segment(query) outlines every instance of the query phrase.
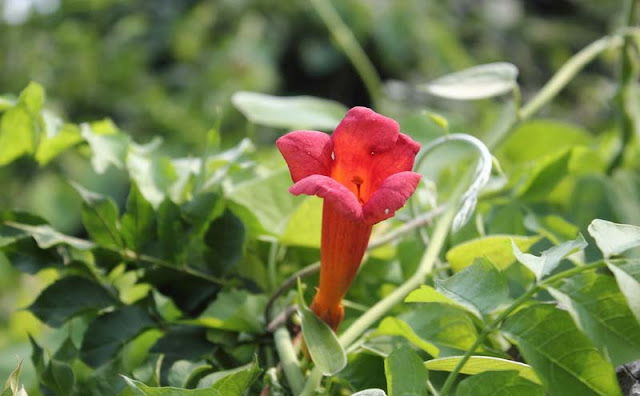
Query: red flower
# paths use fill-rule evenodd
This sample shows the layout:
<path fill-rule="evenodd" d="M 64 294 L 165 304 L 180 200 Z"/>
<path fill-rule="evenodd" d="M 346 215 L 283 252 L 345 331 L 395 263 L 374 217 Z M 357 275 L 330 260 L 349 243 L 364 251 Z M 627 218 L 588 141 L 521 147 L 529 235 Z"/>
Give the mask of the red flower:
<path fill-rule="evenodd" d="M 306 194 L 324 197 L 321 246 L 321 265 L 319 287 L 310 309 L 335 330 L 343 319 L 344 313 L 341 301 L 357 272 L 368 243 L 373 225 L 394 215 L 395 211 L 404 205 L 419 183 L 420 175 L 411 171 L 415 157 L 421 146 L 408 136 L 399 132 L 399 126 L 395 121 L 364 107 L 356 107 L 349 110 L 332 135 L 314 131 L 294 131 L 278 139 L 277 146 L 288 165 L 294 184 L 289 190 L 294 195 Z"/>

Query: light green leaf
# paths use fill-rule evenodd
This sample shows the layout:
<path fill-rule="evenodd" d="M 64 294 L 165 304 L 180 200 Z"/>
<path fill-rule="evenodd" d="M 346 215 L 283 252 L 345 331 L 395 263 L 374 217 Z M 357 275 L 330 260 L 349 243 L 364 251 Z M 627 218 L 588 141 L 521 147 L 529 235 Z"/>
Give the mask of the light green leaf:
<path fill-rule="evenodd" d="M 18 99 L 19 104 L 23 105 L 31 114 L 38 114 L 41 110 L 44 104 L 45 98 L 45 92 L 43 87 L 39 84 L 35 82 L 30 82 L 23 90 L 20 95 Z"/>
<path fill-rule="evenodd" d="M 595 240 L 597 245 L 605 257 L 609 257 L 614 255 L 618 255 L 632 248 L 640 246 L 640 227 L 624 224 L 618 224 L 608 221 L 599 219 L 595 219 L 588 227 L 588 232 Z"/>
<path fill-rule="evenodd" d="M 228 199 L 248 209 L 261 225 L 264 232 L 279 235 L 285 230 L 289 217 L 299 205 L 303 203 L 306 197 L 296 197 L 289 193 L 288 189 L 292 184 L 291 178 L 288 169 L 282 169 L 263 178 L 257 178 L 239 185 L 227 194 Z"/>
<path fill-rule="evenodd" d="M 517 245 L 512 241 L 513 252 L 517 259 L 536 275 L 536 279 L 540 280 L 553 271 L 565 257 L 573 253 L 578 250 L 582 250 L 588 245 L 581 233 L 577 239 L 570 241 L 564 242 L 542 252 L 540 257 L 530 254 L 521 252 Z"/>
<path fill-rule="evenodd" d="M 421 285 L 419 289 L 417 289 L 412 292 L 405 298 L 404 302 L 409 303 L 436 303 L 447 304 L 465 309 L 466 308 L 447 296 L 436 290 L 432 287 L 428 285 Z"/>
<path fill-rule="evenodd" d="M 9 226 L 23 231 L 32 236 L 40 248 L 47 249 L 60 244 L 68 245 L 80 250 L 85 250 L 92 249 L 95 245 L 91 242 L 66 235 L 57 231 L 48 225 L 35 225 L 23 224 L 11 222 Z"/>
<path fill-rule="evenodd" d="M 503 324 L 502 331 L 517 343 L 518 348 L 524 358 L 534 369 L 543 382 L 548 393 L 552 396 L 581 395 L 620 396 L 620 390 L 617 383 L 613 366 L 606 360 L 583 333 L 578 329 L 568 313 L 553 306 L 539 304 L 522 309 L 508 318 Z"/>
<path fill-rule="evenodd" d="M 41 136 L 41 140 L 36 151 L 35 158 L 40 165 L 45 165 L 59 154 L 66 149 L 75 145 L 83 141 L 80 130 L 76 125 L 70 124 L 64 124 L 60 129 L 56 130 L 50 135 L 48 130 L 46 135 Z"/>
<path fill-rule="evenodd" d="M 299 306 L 298 310 L 301 316 L 301 321 L 302 333 L 310 355 L 317 368 L 325 375 L 334 375 L 343 369 L 347 363 L 347 357 L 345 352 L 331 328 L 324 322 L 315 315 L 305 304 L 302 292 L 302 286 L 298 279 L 298 302 Z"/>
<path fill-rule="evenodd" d="M 421 359 L 409 346 L 405 346 L 392 352 L 385 360 L 385 372 L 389 396 L 403 396 L 407 395 L 418 396 L 427 396 L 427 391 L 426 382 L 428 378 L 428 372 Z"/>
<path fill-rule="evenodd" d="M 607 266 L 615 276 L 618 286 L 625 297 L 630 308 L 638 321 L 640 321 L 640 261 L 636 260 L 630 260 L 626 262 L 619 263 L 611 261 L 607 261 Z"/>
<path fill-rule="evenodd" d="M 495 371 L 516 371 L 520 377 L 537 384 L 542 384 L 541 380 L 537 376 L 532 367 L 526 364 L 510 360 L 487 356 L 471 356 L 459 372 L 463 374 L 473 375 L 486 372 Z M 436 371 L 446 371 L 451 372 L 462 358 L 461 356 L 453 356 L 429 360 L 424 363 L 429 370 Z"/>
<path fill-rule="evenodd" d="M 250 92 L 236 92 L 231 98 L 233 105 L 251 121 L 257 124 L 273 127 L 292 129 L 304 129 L 333 130 L 344 116 L 347 110 L 345 106 L 337 102 L 329 100 L 308 96 L 280 97 Z"/>
<path fill-rule="evenodd" d="M 91 159 L 92 165 L 95 171 L 100 174 L 104 173 L 111 165 L 119 169 L 124 169 L 126 164 L 127 154 L 129 149 L 130 139 L 128 135 L 118 132 L 116 128 L 108 120 L 103 122 L 89 124 L 85 123 L 80 125 L 82 137 L 85 139 L 91 148 L 93 154 Z"/>
<path fill-rule="evenodd" d="M 22 368 L 22 360 L 20 360 L 17 366 L 10 374 L 3 388 L 2 387 L 2 392 L 0 396 L 4 396 L 6 391 L 7 396 L 12 396 L 18 393 L 19 389 L 19 378 Z"/>
<path fill-rule="evenodd" d="M 135 392 L 134 395 L 143 396 L 223 396 L 220 392 L 214 389 L 183 389 L 172 387 L 150 387 L 139 381 L 128 378 L 129 377 L 122 376 L 128 386 Z"/>
<path fill-rule="evenodd" d="M 487 315 L 494 311 L 509 300 L 508 293 L 509 292 L 506 278 L 495 266 L 488 258 L 475 259 L 473 264 L 443 281 L 436 281 L 437 290 L 454 301 L 463 306 L 473 314 L 482 319 L 484 315 Z"/>
<path fill-rule="evenodd" d="M 308 197 L 292 213 L 280 238 L 281 244 L 289 245 L 320 248 L 320 243 L 323 200 L 315 197 Z"/>
<path fill-rule="evenodd" d="M 259 367 L 257 359 L 255 355 L 253 362 L 245 366 L 237 368 L 227 375 L 219 379 L 213 383 L 212 388 L 218 391 L 221 395 L 228 396 L 241 396 L 247 394 L 251 386 L 259 376 L 262 371 Z"/>
<path fill-rule="evenodd" d="M 492 235 L 471 240 L 455 246 L 446 253 L 446 258 L 453 270 L 457 272 L 470 265 L 478 257 L 486 257 L 495 264 L 497 268 L 501 270 L 506 268 L 516 260 L 511 245 L 512 239 L 522 251 L 526 251 L 541 238 L 538 236 L 533 236 L 529 237 L 509 235 Z"/>
<path fill-rule="evenodd" d="M 179 178 L 174 165 L 168 157 L 158 156 L 153 156 L 133 150 L 129 154 L 127 158 L 127 169 L 130 176 L 135 182 L 144 198 L 151 203 L 155 209 L 170 195 L 170 190 L 172 186 Z"/>
<path fill-rule="evenodd" d="M 485 372 L 463 380 L 458 386 L 456 392 L 456 396 L 510 396 L 514 395 L 523 396 L 544 396 L 544 389 L 539 385 L 537 385 L 520 377 L 516 371 L 499 371 L 497 372 Z"/>
<path fill-rule="evenodd" d="M 97 367 L 111 359 L 120 348 L 129 340 L 133 338 L 144 330 L 148 328 L 156 326 L 156 323 L 147 311 L 140 307 L 136 306 L 130 305 L 112 311 L 98 317 L 91 322 L 84 335 L 80 353 L 81 359 L 91 367 Z"/>
<path fill-rule="evenodd" d="M 352 396 L 387 396 L 387 395 L 383 390 L 379 389 L 367 389 L 352 394 Z"/>
<path fill-rule="evenodd" d="M 18 105 L 5 112 L 0 121 L 0 166 L 8 164 L 23 155 L 32 153 L 34 149 L 36 132 L 35 121 L 29 113 L 23 106 Z"/>
<path fill-rule="evenodd" d="M 471 100 L 488 98 L 505 94 L 513 90 L 517 84 L 518 68 L 512 64 L 503 62 L 492 63 L 475 66 L 458 72 L 445 75 L 425 85 L 420 87 L 433 95 L 456 100 Z"/>
<path fill-rule="evenodd" d="M 264 326 L 262 313 L 267 302 L 267 297 L 263 294 L 251 294 L 245 290 L 233 290 L 220 292 L 217 297 L 205 310 L 197 319 L 188 322 L 212 328 L 241 332 L 258 333 L 262 331 Z"/>
<path fill-rule="evenodd" d="M 569 163 L 572 154 L 572 150 L 566 150 L 546 157 L 538 162 L 533 169 L 527 172 L 526 177 L 522 185 L 517 189 L 516 194 L 520 199 L 531 201 L 538 201 L 547 199 L 549 195 L 569 172 Z"/>
<path fill-rule="evenodd" d="M 556 285 L 548 290 L 555 298 L 565 305 L 580 328 L 611 361 L 615 366 L 640 359 L 640 326 L 627 305 L 624 297 L 619 290 L 613 277 L 590 272 L 564 279 L 560 285 Z"/>
<path fill-rule="evenodd" d="M 381 322 L 373 336 L 383 335 L 398 336 L 404 337 L 410 342 L 428 353 L 434 357 L 438 357 L 440 352 L 438 347 L 431 343 L 426 341 L 419 337 L 407 323 L 399 319 L 392 317 L 387 317 Z"/>
<path fill-rule="evenodd" d="M 45 289 L 36 299 L 28 309 L 37 317 L 42 321 L 53 327 L 58 327 L 71 317 L 88 310 L 98 310 L 111 306 L 116 303 L 115 299 L 100 285 L 83 277 L 77 276 L 70 276 L 60 279 Z"/>

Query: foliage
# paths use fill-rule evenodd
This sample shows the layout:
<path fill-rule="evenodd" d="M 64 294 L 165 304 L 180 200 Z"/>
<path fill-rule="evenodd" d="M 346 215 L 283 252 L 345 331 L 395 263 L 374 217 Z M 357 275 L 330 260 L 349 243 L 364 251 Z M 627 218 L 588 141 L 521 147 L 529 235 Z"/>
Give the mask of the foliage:
<path fill-rule="evenodd" d="M 8 206 L 0 211 L 0 258 L 30 276 L 48 276 L 48 282 L 26 309 L 53 331 L 30 335 L 31 361 L 40 387 L 28 394 L 85 395 L 239 395 L 251 394 L 460 395 L 621 395 L 615 367 L 640 359 L 640 230 L 636 208 L 640 207 L 637 136 L 624 133 L 638 112 L 623 96 L 617 108 L 625 120 L 596 135 L 583 126 L 534 116 L 591 61 L 607 49 L 636 66 L 638 31 L 629 28 L 596 41 L 569 60 L 549 83 L 522 104 L 517 66 L 502 62 L 471 67 L 418 86 L 432 94 L 459 101 L 503 97 L 495 106 L 504 114 L 487 132 L 476 131 L 484 164 L 494 164 L 490 175 L 468 169 L 474 152 L 462 147 L 471 141 L 447 132 L 459 122 L 445 113 L 399 110 L 392 97 L 368 84 L 372 101 L 382 113 L 397 117 L 404 129 L 427 147 L 415 167 L 425 180 L 408 209 L 375 229 L 366 262 L 345 299 L 346 318 L 336 335 L 307 308 L 319 256 L 320 206 L 315 198 L 293 197 L 286 191 L 291 182 L 273 148 L 262 151 L 255 135 L 226 142 L 213 113 L 192 122 L 203 135 L 196 155 L 169 154 L 158 139 L 144 144 L 109 119 L 81 123 L 60 115 L 49 106 L 43 85 L 31 82 L 16 96 L 0 96 L 0 164 L 6 169 L 28 164 L 37 172 L 59 172 L 58 165 L 71 157 L 98 179 L 116 178 L 126 191 L 95 191 L 89 182 L 60 173 L 74 191 L 80 231 L 65 230 L 34 212 Z M 251 122 L 263 126 L 330 130 L 346 109 L 339 103 L 313 97 L 284 98 L 232 89 L 234 106 Z M 312 1 L 342 50 L 350 52 L 360 31 L 355 21 L 352 34 L 342 31 L 329 2 Z M 178 23 L 176 52 L 187 58 L 197 56 L 187 22 Z M 1 395 L 27 395 L 19 380 L 21 362 L 3 387 Z M 621 69 L 619 91 L 636 92 L 637 69 Z M 136 109 L 165 117 L 167 109 L 152 101 Z M 150 28 L 134 15 L 120 29 Z M 56 88 L 57 99 L 65 101 L 65 81 Z M 452 229 L 455 219 L 469 219 L 460 229 Z M 77 37 L 89 48 L 96 37 Z M 471 175 L 482 182 L 467 190 Z M 197 7 L 218 7 L 206 0 Z M 354 64 L 363 61 L 351 53 Z"/>

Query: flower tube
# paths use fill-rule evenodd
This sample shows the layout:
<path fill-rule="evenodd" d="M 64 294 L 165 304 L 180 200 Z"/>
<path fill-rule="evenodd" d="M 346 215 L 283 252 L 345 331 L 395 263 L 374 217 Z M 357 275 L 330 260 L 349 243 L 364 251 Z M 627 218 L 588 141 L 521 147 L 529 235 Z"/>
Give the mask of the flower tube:
<path fill-rule="evenodd" d="M 288 165 L 294 185 L 288 190 L 295 195 L 315 195 L 324 199 L 322 225 L 320 282 L 310 309 L 336 332 L 344 316 L 344 310 L 341 301 L 357 273 L 368 243 L 373 225 L 392 216 L 404 205 L 419 183 L 420 175 L 411 171 L 420 146 L 408 136 L 399 132 L 399 125 L 393 120 L 364 107 L 355 107 L 349 110 L 332 135 L 314 131 L 297 131 L 291 132 L 278 139 L 276 144 Z"/>

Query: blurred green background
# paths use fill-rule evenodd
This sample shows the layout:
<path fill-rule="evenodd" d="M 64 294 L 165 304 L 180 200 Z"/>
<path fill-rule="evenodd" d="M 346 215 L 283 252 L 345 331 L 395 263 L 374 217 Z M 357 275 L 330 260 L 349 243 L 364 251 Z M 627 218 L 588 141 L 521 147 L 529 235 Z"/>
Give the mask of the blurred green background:
<path fill-rule="evenodd" d="M 141 144 L 158 135 L 164 139 L 163 150 L 173 155 L 199 155 L 206 133 L 221 116 L 222 147 L 230 147 L 249 134 L 259 148 L 271 153 L 273 142 L 282 131 L 249 125 L 240 113 L 231 106 L 230 95 L 240 90 L 286 95 L 312 95 L 333 99 L 348 105 L 372 105 L 365 88 L 350 62 L 334 44 L 312 6 L 303 0 L 0 0 L 0 93 L 15 95 L 33 80 L 47 89 L 47 107 L 74 123 L 109 118 Z M 499 99 L 460 104 L 431 97 L 412 88 L 417 84 L 475 64 L 507 60 L 519 67 L 523 98 L 529 97 L 577 50 L 622 25 L 624 0 L 336 0 L 334 5 L 372 61 L 385 84 L 386 106 L 393 113 L 428 108 L 448 116 L 455 129 L 480 135 L 498 116 L 504 104 Z M 119 174 L 111 172 L 97 179 L 79 154 L 69 153 L 43 168 L 26 158 L 0 169 L 0 209 L 21 208 L 41 214 L 62 231 L 78 233 L 78 199 L 64 179 L 69 178 L 122 199 L 127 187 Z M 54 276 L 43 272 L 36 277 L 20 275 L 0 256 L 0 381 L 15 367 L 16 357 L 28 359 L 27 333 L 56 338 L 26 311 L 21 311 Z M 548 117 L 578 123 L 597 135 L 616 124 L 613 102 L 617 57 L 611 54 L 588 66 L 543 114 Z M 32 382 L 34 377 L 27 368 L 23 381 Z"/>

